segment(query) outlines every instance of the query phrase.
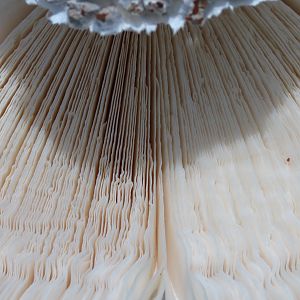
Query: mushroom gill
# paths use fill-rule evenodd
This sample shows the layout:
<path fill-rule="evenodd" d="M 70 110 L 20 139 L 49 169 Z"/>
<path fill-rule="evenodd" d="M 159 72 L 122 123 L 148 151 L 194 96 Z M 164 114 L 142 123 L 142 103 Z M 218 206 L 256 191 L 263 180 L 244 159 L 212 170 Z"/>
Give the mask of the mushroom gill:
<path fill-rule="evenodd" d="M 2 34 L 7 35 L 0 47 L 0 299 L 167 299 L 300 299 L 300 20 L 295 7 L 279 2 L 269 2 L 255 7 L 242 7 L 207 21 L 203 27 L 188 23 L 174 35 L 169 27 L 161 25 L 152 34 L 125 32 L 111 37 L 50 24 L 43 9 L 35 7 L 28 16 L 21 5 L 18 13 L 25 13 L 13 30 L 8 27 Z M 1 9 L 0 20 L 6 14 Z"/>

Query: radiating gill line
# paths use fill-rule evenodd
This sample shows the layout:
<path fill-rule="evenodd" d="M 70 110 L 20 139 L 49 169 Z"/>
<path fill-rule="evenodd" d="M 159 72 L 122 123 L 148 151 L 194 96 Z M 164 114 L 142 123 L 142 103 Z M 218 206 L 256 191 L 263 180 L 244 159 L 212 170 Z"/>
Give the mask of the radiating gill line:
<path fill-rule="evenodd" d="M 16 48 L 18 48 L 25 37 L 30 35 L 32 31 L 34 31 L 36 25 L 42 18 L 45 14 L 44 10 L 38 9 L 34 9 L 30 14 L 30 15 L 21 22 L 6 38 L 0 45 L 0 65 L 2 65 L 5 60 L 14 52 Z"/>
<path fill-rule="evenodd" d="M 11 171 L 13 164 L 17 158 L 22 147 L 26 147 L 23 142 L 28 138 L 28 134 L 30 130 L 32 123 L 33 125 L 34 120 L 33 116 L 38 112 L 42 104 L 42 101 L 45 93 L 46 95 L 48 89 L 51 84 L 51 78 L 55 78 L 55 74 L 59 67 L 59 63 L 55 66 L 52 61 L 51 66 L 52 66 L 50 82 L 46 76 L 47 71 L 43 71 L 41 75 L 43 75 L 42 82 L 39 86 L 40 86 L 41 90 L 36 89 L 33 93 L 33 96 L 29 100 L 32 105 L 28 105 L 24 108 L 24 112 L 27 112 L 27 115 L 31 116 L 30 121 L 28 122 L 22 138 L 19 138 L 18 146 L 13 148 L 9 151 L 3 151 L 3 159 L 6 155 L 10 155 L 10 157 L 15 157 L 15 159 L 10 159 L 10 163 L 7 167 L 7 171 L 2 170 L 0 185 L 1 189 L 2 189 L 4 182 L 4 178 L 6 178 Z M 11 139 L 10 137 L 10 140 L 14 145 L 16 141 Z M 63 52 L 60 58 L 62 61 L 64 53 Z M 48 57 L 49 61 L 51 61 L 53 57 Z M 9 144 L 7 144 L 5 149 L 8 149 Z M 48 66 L 46 64 L 46 70 L 48 70 Z M 33 110 L 31 115 L 29 110 Z M 24 119 L 25 115 L 23 114 L 22 118 Z M 64 41 L 63 45 L 68 42 Z M 17 106 L 15 109 L 19 107 L 17 102 Z M 15 125 L 18 126 L 19 122 Z M 37 97 L 36 99 L 35 94 Z"/>
<path fill-rule="evenodd" d="M 114 37 L 111 41 L 111 45 L 110 49 L 114 49 L 114 52 L 107 52 L 108 58 L 103 79 L 109 78 L 108 86 L 108 90 L 105 95 L 107 95 L 104 100 L 103 97 L 104 97 L 103 90 L 107 86 L 101 85 L 101 90 L 99 94 L 99 101 L 98 101 L 92 127 L 91 132 L 100 132 L 102 126 L 108 122 L 111 113 L 111 109 L 113 93 L 116 82 L 121 49 L 121 46 L 123 39 L 120 35 L 119 37 Z M 107 126 L 105 126 L 105 131 L 104 131 L 100 141 L 97 139 L 90 139 L 87 147 L 92 147 L 92 143 L 95 143 L 93 156 L 95 160 L 95 164 L 92 179 L 93 184 L 87 201 L 86 210 L 86 217 L 84 221 L 85 225 L 84 227 L 87 228 L 88 219 L 92 214 L 91 207 L 92 209 L 92 202 L 95 197 L 96 187 L 96 183 L 101 171 L 100 168 L 101 157 L 103 157 L 105 137 L 107 133 Z M 100 224 L 97 234 L 99 237 L 101 222 Z M 80 252 L 82 252 L 83 243 L 80 246 Z M 111 63 L 114 66 L 110 67 Z M 97 116 L 98 113 L 101 116 Z"/>

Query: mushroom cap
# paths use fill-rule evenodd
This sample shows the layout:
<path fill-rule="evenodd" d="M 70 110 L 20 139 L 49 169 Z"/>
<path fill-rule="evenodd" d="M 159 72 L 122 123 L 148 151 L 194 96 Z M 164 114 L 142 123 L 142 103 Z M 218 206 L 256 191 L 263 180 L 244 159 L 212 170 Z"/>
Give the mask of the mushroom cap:
<path fill-rule="evenodd" d="M 232 9 L 242 5 L 256 5 L 264 0 L 113 0 L 95 0 L 91 1 L 69 0 L 25 0 L 29 4 L 36 4 L 49 10 L 49 17 L 52 22 L 56 24 L 68 24 L 69 26 L 81 29 L 88 29 L 93 32 L 97 32 L 103 35 L 115 34 L 127 30 L 138 32 L 145 31 L 149 33 L 156 30 L 158 24 L 169 24 L 174 33 L 184 26 L 186 21 L 190 21 L 198 24 L 202 24 L 210 17 L 219 15 L 226 8 Z"/>

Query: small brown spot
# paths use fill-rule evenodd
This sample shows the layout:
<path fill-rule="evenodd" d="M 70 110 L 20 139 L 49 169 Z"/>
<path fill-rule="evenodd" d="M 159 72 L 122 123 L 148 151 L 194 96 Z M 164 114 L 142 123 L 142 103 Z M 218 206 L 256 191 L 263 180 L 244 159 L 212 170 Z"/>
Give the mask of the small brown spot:
<path fill-rule="evenodd" d="M 289 156 L 286 160 L 287 163 L 290 163 L 291 159 Z"/>
<path fill-rule="evenodd" d="M 106 21 L 106 17 L 109 15 L 106 13 L 97 13 L 96 15 L 96 19 L 100 21 L 105 22 Z"/>
<path fill-rule="evenodd" d="M 133 3 L 129 6 L 128 11 L 132 13 L 137 14 L 141 13 L 143 11 L 143 7 L 136 3 Z"/>
<path fill-rule="evenodd" d="M 158 2 L 157 1 L 156 6 L 159 8 L 163 8 L 164 5 L 162 4 L 164 3 Z"/>

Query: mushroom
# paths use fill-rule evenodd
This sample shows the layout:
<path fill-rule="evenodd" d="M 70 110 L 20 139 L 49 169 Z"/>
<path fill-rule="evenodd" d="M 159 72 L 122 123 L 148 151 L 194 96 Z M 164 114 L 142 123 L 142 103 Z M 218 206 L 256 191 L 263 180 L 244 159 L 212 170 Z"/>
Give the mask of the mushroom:
<path fill-rule="evenodd" d="M 300 299 L 300 124 L 300 20 L 295 6 L 279 2 L 270 2 L 225 12 L 201 26 L 188 22 L 175 36 L 167 25 L 160 25 L 152 34 L 129 32 L 108 36 L 51 24 L 47 19 L 47 11 L 37 6 L 29 13 L 21 6 L 13 8 L 22 21 L 13 20 L 2 35 L 6 37 L 0 47 L 0 299 L 210 299 Z M 0 9 L 0 21 L 6 13 Z"/>

